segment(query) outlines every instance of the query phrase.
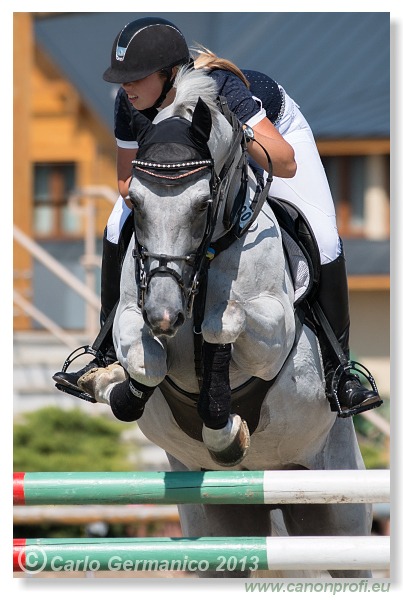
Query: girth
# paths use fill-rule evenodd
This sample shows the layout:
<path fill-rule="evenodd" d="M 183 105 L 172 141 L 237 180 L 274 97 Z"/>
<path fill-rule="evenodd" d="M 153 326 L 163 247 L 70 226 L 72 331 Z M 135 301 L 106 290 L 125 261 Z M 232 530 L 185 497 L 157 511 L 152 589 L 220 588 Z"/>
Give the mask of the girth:
<path fill-rule="evenodd" d="M 202 430 L 203 422 L 197 411 L 197 402 L 200 394 L 194 393 L 186 392 L 181 389 L 167 376 L 158 386 L 164 397 L 171 411 L 178 426 L 190 437 L 198 441 L 202 441 Z M 262 403 L 275 380 L 266 381 L 253 377 L 232 391 L 231 412 L 238 414 L 248 423 L 248 427 L 251 434 L 256 430 L 259 422 Z"/>

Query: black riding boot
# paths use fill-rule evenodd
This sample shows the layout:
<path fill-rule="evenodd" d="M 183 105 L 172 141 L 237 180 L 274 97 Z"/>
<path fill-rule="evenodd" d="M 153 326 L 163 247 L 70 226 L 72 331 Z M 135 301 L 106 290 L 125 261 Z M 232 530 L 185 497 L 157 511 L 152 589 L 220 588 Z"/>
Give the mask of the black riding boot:
<path fill-rule="evenodd" d="M 349 361 L 349 335 L 350 325 L 347 277 L 344 252 L 338 258 L 330 263 L 321 266 L 320 282 L 317 301 L 328 321 L 330 326 L 340 345 L 344 357 L 337 354 L 323 328 L 319 327 L 318 336 L 321 348 L 326 382 L 326 395 L 331 405 L 331 409 L 338 412 L 345 411 L 344 416 L 349 416 L 348 410 L 353 414 L 379 406 L 382 402 L 374 384 L 371 390 L 363 386 L 358 376 L 348 368 L 341 368 L 342 363 Z M 336 371 L 338 376 L 333 379 Z"/>
<path fill-rule="evenodd" d="M 101 307 L 100 322 L 102 327 L 119 299 L 120 293 L 120 280 L 121 270 L 119 246 L 107 240 L 105 230 L 103 240 L 103 249 L 101 279 Z M 60 385 L 74 390 L 81 391 L 77 383 L 80 377 L 92 369 L 102 367 L 117 361 L 112 336 L 112 328 L 111 326 L 100 346 L 98 356 L 95 355 L 93 359 L 88 364 L 78 371 L 69 373 L 62 371 L 54 374 L 53 379 Z"/>

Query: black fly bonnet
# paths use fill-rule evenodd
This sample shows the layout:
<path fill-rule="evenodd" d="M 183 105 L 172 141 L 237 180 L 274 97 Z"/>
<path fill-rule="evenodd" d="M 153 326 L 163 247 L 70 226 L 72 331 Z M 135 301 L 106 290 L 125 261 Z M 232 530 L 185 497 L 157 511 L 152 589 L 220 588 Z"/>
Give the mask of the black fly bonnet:
<path fill-rule="evenodd" d="M 133 163 L 133 176 L 155 182 L 157 177 L 163 185 L 173 185 L 183 183 L 181 179 L 190 177 L 192 179 L 205 169 L 213 167 L 213 161 L 207 143 L 210 136 L 212 121 L 210 112 L 203 100 L 199 99 L 191 122 L 181 117 L 171 117 L 157 124 L 153 124 L 140 113 L 134 113 L 132 120 L 132 129 L 136 128 L 136 135 L 139 147 L 136 159 Z"/>

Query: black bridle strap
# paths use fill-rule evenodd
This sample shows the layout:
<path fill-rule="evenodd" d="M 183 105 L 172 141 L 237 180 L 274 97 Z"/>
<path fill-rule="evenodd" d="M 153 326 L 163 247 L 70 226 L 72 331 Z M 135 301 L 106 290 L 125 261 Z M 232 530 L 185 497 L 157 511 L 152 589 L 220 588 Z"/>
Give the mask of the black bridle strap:
<path fill-rule="evenodd" d="M 147 251 L 142 251 L 142 258 L 154 258 L 159 262 L 158 266 L 150 270 L 147 275 L 148 280 L 147 283 L 148 286 L 153 276 L 161 273 L 165 273 L 173 277 L 178 283 L 179 287 L 184 288 L 185 286 L 182 276 L 178 272 L 171 268 L 167 266 L 168 262 L 181 261 L 191 264 L 194 259 L 194 255 L 179 255 L 181 256 L 173 255 L 157 254 L 151 253 Z"/>
<path fill-rule="evenodd" d="M 257 218 L 268 196 L 273 179 L 273 167 L 271 159 L 268 153 L 262 144 L 255 139 L 253 143 L 257 143 L 263 150 L 266 156 L 268 163 L 268 173 L 265 184 L 261 190 L 257 191 L 250 207 L 253 213 L 251 218 L 248 222 L 240 231 L 238 237 L 243 236 L 250 228 Z"/>
<path fill-rule="evenodd" d="M 246 195 L 247 174 L 243 176 L 240 189 L 234 203 L 235 211 L 237 214 L 231 215 L 238 218 L 238 223 L 226 234 L 221 239 L 214 243 L 215 248 L 222 250 L 228 247 L 237 239 L 241 237 L 247 232 L 258 216 L 269 193 L 273 177 L 273 167 L 271 159 L 268 153 L 263 145 L 255 139 L 254 143 L 258 144 L 262 149 L 266 157 L 268 165 L 268 175 L 265 183 L 257 190 L 251 205 L 252 212 L 252 216 L 247 225 L 241 228 L 239 222 L 241 205 Z M 230 124 L 237 135 L 232 147 L 234 153 L 239 144 L 241 144 L 242 152 L 241 162 L 244 157 L 246 152 L 246 142 L 243 129 L 240 122 L 230 110 L 226 98 L 222 96 L 218 96 L 217 103 L 222 113 Z M 228 172 L 233 160 L 234 155 L 230 158 L 228 158 L 222 171 L 226 170 Z M 238 213 L 236 210 L 237 205 L 239 208 Z"/>
<path fill-rule="evenodd" d="M 210 264 L 210 260 L 205 266 L 205 268 L 201 274 L 199 280 L 198 292 L 195 297 L 193 311 L 193 330 L 194 352 L 194 360 L 195 370 L 199 388 L 201 389 L 203 381 L 203 360 L 202 355 L 203 343 L 203 339 L 201 327 L 204 319 L 205 307 L 208 283 L 208 271 Z"/>

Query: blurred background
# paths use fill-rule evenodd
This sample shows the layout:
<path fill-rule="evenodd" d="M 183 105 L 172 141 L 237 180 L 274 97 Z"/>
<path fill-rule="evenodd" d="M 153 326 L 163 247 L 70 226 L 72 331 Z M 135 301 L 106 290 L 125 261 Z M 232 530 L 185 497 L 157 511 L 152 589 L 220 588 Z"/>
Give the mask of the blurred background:
<path fill-rule="evenodd" d="M 102 81 L 102 74 L 109 63 L 113 39 L 127 22 L 153 13 L 18 13 L 14 13 L 14 386 L 15 443 L 14 470 L 28 471 L 99 470 L 163 470 L 168 467 L 163 452 L 146 441 L 135 424 L 127 426 L 112 420 L 109 407 L 91 405 L 55 390 L 51 376 L 74 348 L 92 342 L 98 331 L 101 248 L 102 233 L 117 195 L 113 122 L 114 98 L 118 88 Z M 161 13 L 157 14 L 174 22 L 183 32 L 189 45 L 200 43 L 240 66 L 265 72 L 284 86 L 288 94 L 298 103 L 314 132 L 335 200 L 339 230 L 344 242 L 349 276 L 352 327 L 351 342 L 353 357 L 366 365 L 374 375 L 385 402 L 381 408 L 354 419 L 367 468 L 389 468 L 390 319 L 390 220 L 390 131 L 389 122 L 390 24 L 389 13 Z M 108 522 L 108 531 L 119 535 L 122 527 L 138 527 L 132 522 L 135 511 L 142 536 L 150 528 L 166 536 L 178 526 L 175 510 L 142 518 L 138 507 L 127 518 L 126 525 Z M 17 514 L 17 535 L 31 523 L 33 535 L 65 534 L 63 519 L 45 515 L 43 506 L 41 516 Z M 388 511 L 379 506 L 374 531 L 385 532 L 388 526 Z M 75 526 L 84 535 L 90 521 L 84 516 Z M 103 522 L 100 513 L 89 520 Z"/>

